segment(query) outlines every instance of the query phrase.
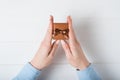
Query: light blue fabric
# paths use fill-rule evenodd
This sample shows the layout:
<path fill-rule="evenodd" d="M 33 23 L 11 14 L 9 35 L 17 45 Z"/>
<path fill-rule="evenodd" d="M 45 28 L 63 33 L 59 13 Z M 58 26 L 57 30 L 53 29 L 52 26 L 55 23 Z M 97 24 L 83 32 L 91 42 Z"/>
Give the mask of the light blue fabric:
<path fill-rule="evenodd" d="M 38 70 L 31 65 L 32 64 L 27 63 L 21 71 L 13 80 L 36 80 L 38 77 L 39 75 L 40 77 L 41 71 Z M 80 80 L 102 80 L 100 78 L 93 68 L 91 64 L 89 67 L 83 70 L 77 71 L 77 72 L 79 79 Z M 65 79 L 60 79 L 63 80 Z"/>
<path fill-rule="evenodd" d="M 29 63 L 27 63 L 16 77 L 13 79 L 11 80 L 36 80 L 36 79 L 41 73 L 41 71 L 40 71 L 35 68 Z"/>
<path fill-rule="evenodd" d="M 101 80 L 100 76 L 96 73 L 91 63 L 86 69 L 78 71 L 77 72 L 79 79 L 80 80 Z"/>

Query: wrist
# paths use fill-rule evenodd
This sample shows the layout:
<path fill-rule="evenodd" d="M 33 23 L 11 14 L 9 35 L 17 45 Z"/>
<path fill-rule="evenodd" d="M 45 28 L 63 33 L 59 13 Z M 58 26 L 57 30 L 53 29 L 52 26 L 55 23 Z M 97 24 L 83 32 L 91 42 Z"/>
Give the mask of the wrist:
<path fill-rule="evenodd" d="M 83 70 L 87 68 L 87 66 L 88 68 L 91 63 L 87 62 L 88 63 L 84 63 L 79 66 L 76 70 L 79 70 L 77 71 L 82 70 Z"/>
<path fill-rule="evenodd" d="M 39 70 L 42 70 L 42 67 L 38 66 L 40 65 L 36 63 L 37 62 L 32 61 L 30 62 L 29 62 L 33 67 Z"/>

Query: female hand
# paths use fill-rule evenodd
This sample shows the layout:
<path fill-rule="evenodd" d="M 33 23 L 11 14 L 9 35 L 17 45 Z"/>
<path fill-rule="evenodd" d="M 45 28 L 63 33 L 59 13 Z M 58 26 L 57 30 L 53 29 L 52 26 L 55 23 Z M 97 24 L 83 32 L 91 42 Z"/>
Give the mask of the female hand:
<path fill-rule="evenodd" d="M 72 20 L 70 16 L 68 16 L 67 20 L 69 27 L 69 40 L 68 41 L 62 40 L 61 42 L 63 47 L 66 54 L 66 56 L 70 64 L 74 67 L 78 69 L 85 69 L 88 65 L 89 67 L 89 62 L 86 58 L 79 43 L 76 38 L 74 31 L 72 27 Z"/>
<path fill-rule="evenodd" d="M 52 28 L 53 24 L 52 26 L 53 22 L 53 16 L 50 16 L 50 22 L 49 27 L 47 31 L 46 35 L 41 44 L 36 54 L 33 59 L 32 59 L 30 63 L 36 68 L 40 70 L 44 68 L 50 64 L 54 56 L 56 48 L 57 48 L 59 41 L 57 41 L 53 42 L 53 45 L 52 42 Z"/>

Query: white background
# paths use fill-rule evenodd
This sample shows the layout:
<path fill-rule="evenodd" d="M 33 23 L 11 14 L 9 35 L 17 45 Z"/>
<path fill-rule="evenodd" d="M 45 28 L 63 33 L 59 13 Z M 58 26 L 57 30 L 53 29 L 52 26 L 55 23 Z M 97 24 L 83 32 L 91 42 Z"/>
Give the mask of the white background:
<path fill-rule="evenodd" d="M 55 19 L 55 22 L 66 22 L 66 16 L 71 15 L 73 20 L 73 24 L 75 31 L 77 37 L 86 55 L 89 60 L 89 61 L 93 63 L 96 70 L 101 76 L 103 80 L 120 80 L 120 0 L 0 0 L 0 80 L 9 80 L 11 79 L 22 69 L 23 65 L 30 61 L 37 50 L 41 41 L 43 38 L 45 33 L 48 26 L 49 19 L 49 15 L 53 15 Z M 40 80 L 78 80 L 76 73 L 74 68 L 69 65 L 65 57 L 63 49 L 59 46 L 57 53 L 54 60 L 52 64 L 44 70 L 42 76 L 41 74 Z"/>

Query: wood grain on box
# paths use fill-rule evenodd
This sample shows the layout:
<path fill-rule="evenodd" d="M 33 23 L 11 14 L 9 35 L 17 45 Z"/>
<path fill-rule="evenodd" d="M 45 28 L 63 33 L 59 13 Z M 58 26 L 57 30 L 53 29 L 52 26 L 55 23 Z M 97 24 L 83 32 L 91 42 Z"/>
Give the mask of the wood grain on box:
<path fill-rule="evenodd" d="M 53 23 L 53 39 L 58 40 L 64 40 L 69 38 L 68 33 L 69 33 L 68 24 L 69 23 Z"/>

